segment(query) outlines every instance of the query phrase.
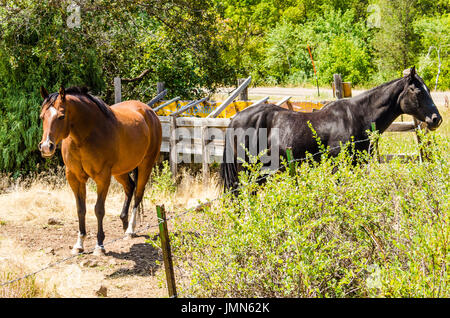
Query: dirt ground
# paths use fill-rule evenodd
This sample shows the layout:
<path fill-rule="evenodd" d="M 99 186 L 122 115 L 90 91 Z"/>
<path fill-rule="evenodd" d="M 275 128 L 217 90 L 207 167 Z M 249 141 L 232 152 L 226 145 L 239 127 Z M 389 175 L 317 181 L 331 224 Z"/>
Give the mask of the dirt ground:
<path fill-rule="evenodd" d="M 104 297 L 101 287 L 106 287 L 106 297 L 131 297 L 168 297 L 161 251 L 145 241 L 156 240 L 159 232 L 155 207 L 147 201 L 144 205 L 144 215 L 137 227 L 137 237 L 123 239 L 124 233 L 119 216 L 121 209 L 124 192 L 117 186 L 109 192 L 106 202 L 106 214 L 104 220 L 105 242 L 106 256 L 97 257 L 89 253 L 74 257 L 35 275 L 36 281 L 39 285 L 44 287 L 51 297 Z M 44 185 L 37 184 L 28 189 L 14 189 L 0 195 L 0 262 L 20 265 L 26 273 L 32 272 L 71 256 L 71 249 L 77 240 L 78 223 L 73 195 L 67 185 L 58 189 L 49 189 Z M 86 223 L 88 233 L 85 242 L 85 250 L 90 251 L 95 247 L 97 223 L 93 209 L 95 204 L 96 196 L 94 190 L 88 188 Z M 179 187 L 181 192 L 185 187 L 186 194 L 177 193 L 177 204 L 188 208 L 198 202 L 192 198 L 192 193 L 198 193 L 205 198 L 212 195 L 209 191 L 199 191 L 188 185 Z M 165 204 L 174 205 L 172 201 Z M 172 212 L 168 212 L 169 218 Z M 150 227 L 145 231 L 141 230 Z"/>

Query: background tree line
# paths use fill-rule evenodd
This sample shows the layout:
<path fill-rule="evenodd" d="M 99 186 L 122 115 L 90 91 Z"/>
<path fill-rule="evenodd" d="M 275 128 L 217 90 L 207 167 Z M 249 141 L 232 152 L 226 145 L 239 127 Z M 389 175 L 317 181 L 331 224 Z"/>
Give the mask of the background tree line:
<path fill-rule="evenodd" d="M 36 146 L 40 138 L 39 107 L 41 103 L 38 86 L 42 85 L 55 92 L 60 85 L 85 85 L 109 103 L 113 102 L 113 77 L 130 78 L 137 76 L 145 69 L 151 70 L 141 81 L 123 84 L 123 98 L 147 101 L 155 94 L 155 82 L 164 81 L 170 93 L 170 97 L 180 95 L 184 98 L 193 98 L 215 90 L 219 86 L 234 85 L 237 78 L 252 75 L 257 85 L 306 85 L 315 81 L 307 46 L 311 47 L 316 64 L 321 85 L 329 86 L 334 73 L 341 73 L 344 79 L 358 85 L 369 87 L 400 76 L 402 70 L 414 64 L 430 86 L 434 89 L 439 62 L 438 53 L 441 61 L 438 89 L 450 89 L 448 53 L 450 48 L 450 0 L 373 0 L 174 0 L 170 1 L 154 0 L 76 0 L 72 1 L 0 0 L 0 171 L 14 171 L 18 174 L 52 163 L 41 159 Z M 80 7 L 80 26 L 68 27 L 72 12 L 67 8 L 71 3 Z"/>

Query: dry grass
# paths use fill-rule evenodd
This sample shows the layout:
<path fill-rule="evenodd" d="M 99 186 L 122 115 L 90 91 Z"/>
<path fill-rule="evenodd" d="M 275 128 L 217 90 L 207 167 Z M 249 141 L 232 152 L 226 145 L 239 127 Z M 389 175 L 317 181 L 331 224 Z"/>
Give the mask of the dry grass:
<path fill-rule="evenodd" d="M 44 297 L 56 297 L 57 295 L 53 293 L 48 293 L 36 280 L 34 276 L 31 276 L 0 288 L 0 298 L 21 298 Z M 26 270 L 24 269 L 23 265 L 19 264 L 14 264 L 3 260 L 0 264 L 0 281 L 8 281 L 16 278 L 18 275 L 21 276 L 26 274 Z"/>
<path fill-rule="evenodd" d="M 163 203 L 171 209 L 182 210 L 189 209 L 201 203 L 219 196 L 222 192 L 220 177 L 214 173 L 206 185 L 203 182 L 201 174 L 192 175 L 187 168 L 182 168 L 179 174 L 179 183 L 177 184 L 176 191 L 169 196 L 150 200 L 153 203 L 159 204 Z"/>
<path fill-rule="evenodd" d="M 17 245 L 13 240 L 1 237 L 0 240 L 0 282 L 3 282 L 15 279 L 38 269 L 38 267 L 44 265 L 38 257 L 40 253 L 30 253 Z M 54 287 L 46 281 L 34 276 L 31 276 L 26 278 L 2 287 L 0 287 L 0 298 L 19 298 L 42 297 L 57 297 L 59 296 Z"/>
<path fill-rule="evenodd" d="M 65 224 L 72 224 L 77 223 L 77 218 L 73 194 L 65 178 L 63 168 L 59 170 L 33 175 L 23 179 L 14 180 L 7 175 L 0 176 L 0 227 L 14 224 L 26 229 L 36 228 L 46 226 L 49 218 L 54 218 Z M 85 269 L 76 264 L 64 264 L 49 269 L 37 275 L 0 288 L 0 297 L 92 297 L 92 290 L 98 282 L 104 279 L 105 274 L 95 269 Z M 168 211 L 180 211 L 194 206 L 201 202 L 219 195 L 222 191 L 216 175 L 211 178 L 208 187 L 204 187 L 200 176 L 195 176 L 189 173 L 187 169 L 181 169 L 178 179 L 178 183 L 172 192 L 160 193 L 154 190 L 164 185 L 148 184 L 144 198 L 144 209 L 152 212 L 155 204 L 164 204 Z M 39 269 L 61 258 L 54 255 L 50 255 L 41 250 L 34 250 L 19 242 L 23 233 L 15 233 L 16 239 L 0 235 L 0 282 L 7 281 Z M 122 207 L 124 196 L 122 187 L 113 178 L 106 202 L 106 214 L 114 217 L 119 215 Z M 90 181 L 87 186 L 87 222 L 96 220 L 93 209 L 96 201 L 96 184 Z"/>
<path fill-rule="evenodd" d="M 0 289 L 0 298 L 26 298 L 41 297 L 45 297 L 49 296 L 36 282 L 34 277 L 32 276 L 27 278 L 11 284 Z M 25 274 L 24 269 L 19 266 L 13 266 L 9 263 L 6 270 L 0 270 L 0 281 L 7 281 L 13 279 L 19 275 Z"/>

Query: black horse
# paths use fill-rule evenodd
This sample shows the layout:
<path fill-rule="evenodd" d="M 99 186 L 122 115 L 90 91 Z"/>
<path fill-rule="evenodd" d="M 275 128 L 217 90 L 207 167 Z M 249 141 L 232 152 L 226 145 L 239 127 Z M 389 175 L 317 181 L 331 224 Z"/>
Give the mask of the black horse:
<path fill-rule="evenodd" d="M 271 152 L 275 151 L 278 155 L 286 157 L 286 149 L 291 146 L 295 160 L 304 158 L 306 152 L 314 154 L 319 152 L 319 147 L 310 125 L 314 129 L 322 144 L 326 147 L 330 147 L 330 155 L 335 156 L 340 152 L 340 143 L 344 144 L 350 141 L 353 136 L 356 150 L 369 150 L 368 131 L 374 122 L 378 132 L 383 133 L 400 114 L 408 114 L 426 123 L 431 131 L 435 129 L 443 122 L 441 116 L 430 95 L 430 91 L 423 81 L 416 73 L 414 66 L 407 76 L 388 82 L 350 99 L 342 99 L 328 104 L 319 111 L 310 113 L 295 112 L 270 104 L 247 108 L 236 115 L 231 121 L 226 133 L 224 154 L 221 169 L 221 175 L 224 181 L 225 189 L 230 188 L 235 189 L 238 185 L 238 174 L 242 169 L 242 164 L 237 158 L 248 160 L 246 155 L 242 156 L 242 144 L 248 149 L 257 144 L 261 137 L 261 129 L 267 136 L 267 148 Z"/>

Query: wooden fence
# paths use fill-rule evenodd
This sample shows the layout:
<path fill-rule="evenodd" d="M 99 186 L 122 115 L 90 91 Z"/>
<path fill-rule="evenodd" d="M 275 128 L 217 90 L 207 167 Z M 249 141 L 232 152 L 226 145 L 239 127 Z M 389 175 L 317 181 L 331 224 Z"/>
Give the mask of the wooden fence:
<path fill-rule="evenodd" d="M 248 96 L 246 90 L 251 81 L 251 77 L 239 81 L 239 85 L 226 100 L 220 103 L 209 101 L 205 98 L 193 101 L 180 101 L 179 97 L 166 101 L 161 101 L 167 93 L 163 88 L 163 84 L 158 83 L 158 95 L 148 103 L 157 113 L 162 125 L 163 139 L 161 149 L 161 153 L 169 153 L 171 171 L 173 175 L 177 175 L 177 167 L 179 162 L 201 162 L 204 180 L 207 181 L 209 176 L 209 164 L 213 162 L 221 162 L 225 143 L 225 131 L 234 115 L 247 107 L 255 107 L 269 100 L 269 96 L 255 102 L 245 100 L 241 101 L 234 101 L 239 96 Z M 303 111 L 310 112 L 322 107 L 327 101 L 290 102 L 291 97 L 287 97 L 275 104 L 295 111 Z M 418 142 L 421 143 L 417 132 L 418 128 L 423 128 L 423 123 L 415 122 L 395 122 L 385 131 L 392 132 L 416 132 Z M 410 160 L 414 157 L 406 154 L 390 154 L 379 157 L 381 162 L 387 162 L 398 156 Z M 120 80 L 115 80 L 116 102 L 121 99 Z M 339 87 L 340 76 L 335 76 L 338 82 L 335 87 Z"/>

